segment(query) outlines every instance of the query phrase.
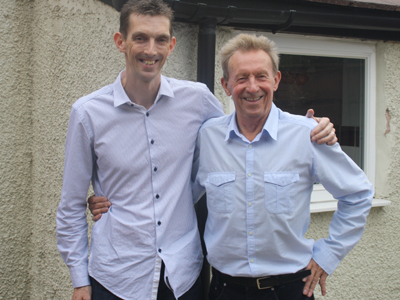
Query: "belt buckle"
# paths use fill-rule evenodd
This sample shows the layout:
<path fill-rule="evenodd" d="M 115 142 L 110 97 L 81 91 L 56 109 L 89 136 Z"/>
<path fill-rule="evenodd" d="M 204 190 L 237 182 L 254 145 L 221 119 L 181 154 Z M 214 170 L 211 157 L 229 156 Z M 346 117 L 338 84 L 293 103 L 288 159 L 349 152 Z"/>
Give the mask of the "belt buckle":
<path fill-rule="evenodd" d="M 268 289 L 273 287 L 274 286 L 262 287 L 260 285 L 260 280 L 262 280 L 270 278 L 272 276 L 268 276 L 268 277 L 259 278 L 256 280 L 258 289 Z"/>

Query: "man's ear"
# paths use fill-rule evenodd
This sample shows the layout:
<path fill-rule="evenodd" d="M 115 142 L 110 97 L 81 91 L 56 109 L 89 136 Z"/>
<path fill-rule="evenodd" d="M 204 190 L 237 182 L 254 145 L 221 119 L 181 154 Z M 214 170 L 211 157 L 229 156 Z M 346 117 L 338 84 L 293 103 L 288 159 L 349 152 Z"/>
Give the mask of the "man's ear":
<path fill-rule="evenodd" d="M 125 49 L 126 44 L 125 40 L 122 34 L 123 33 L 117 32 L 114 35 L 114 41 L 116 46 L 120 52 L 125 53 L 126 53 L 126 47 Z"/>
<path fill-rule="evenodd" d="M 227 96 L 231 96 L 231 93 L 228 87 L 228 81 L 225 80 L 223 76 L 221 79 L 221 84 L 224 89 Z"/>
<path fill-rule="evenodd" d="M 176 44 L 176 38 L 173 36 L 171 39 L 169 46 L 169 51 L 168 56 L 171 54 Z"/>
<path fill-rule="evenodd" d="M 274 90 L 275 92 L 278 88 L 281 78 L 281 76 L 282 76 L 280 71 L 278 71 L 274 77 Z"/>

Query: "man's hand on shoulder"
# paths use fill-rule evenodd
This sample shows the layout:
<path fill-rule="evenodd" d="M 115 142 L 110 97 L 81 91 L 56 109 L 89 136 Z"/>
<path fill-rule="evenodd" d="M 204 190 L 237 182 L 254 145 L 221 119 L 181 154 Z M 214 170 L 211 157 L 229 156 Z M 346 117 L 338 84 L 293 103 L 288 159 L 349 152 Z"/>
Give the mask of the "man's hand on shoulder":
<path fill-rule="evenodd" d="M 314 117 L 314 110 L 310 108 L 307 112 L 306 117 L 311 118 L 312 118 L 318 122 L 318 124 L 311 133 L 311 139 L 313 142 L 317 142 L 317 144 L 322 144 L 326 143 L 327 145 L 331 145 L 335 144 L 338 140 L 336 135 L 335 132 L 334 124 L 330 122 L 330 119 L 325 117 L 321 118 Z"/>
<path fill-rule="evenodd" d="M 89 209 L 93 215 L 92 219 L 93 221 L 97 221 L 101 218 L 103 213 L 107 213 L 109 208 L 111 204 L 106 197 L 97 197 L 94 195 L 90 197 L 89 197 L 88 201 L 89 205 Z"/>
<path fill-rule="evenodd" d="M 84 286 L 76 288 L 74 288 L 73 297 L 72 295 L 72 300 L 91 300 L 91 296 L 92 292 L 91 287 L 89 284 L 88 286 Z"/>
<path fill-rule="evenodd" d="M 326 294 L 326 280 L 328 275 L 312 258 L 311 260 L 307 267 L 305 268 L 311 270 L 312 274 L 308 277 L 303 279 L 305 283 L 303 294 L 308 296 L 306 297 L 311 297 L 318 282 L 319 282 L 321 289 L 321 293 L 324 297 Z"/>

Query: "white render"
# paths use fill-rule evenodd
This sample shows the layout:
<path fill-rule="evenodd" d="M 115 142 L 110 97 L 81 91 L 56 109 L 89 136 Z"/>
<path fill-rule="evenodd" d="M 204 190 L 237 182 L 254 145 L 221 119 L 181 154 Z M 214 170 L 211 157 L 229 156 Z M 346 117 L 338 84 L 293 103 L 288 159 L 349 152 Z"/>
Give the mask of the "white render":
<path fill-rule="evenodd" d="M 0 299 L 51 299 L 64 300 L 71 299 L 72 289 L 69 273 L 57 250 L 55 230 L 56 226 L 55 217 L 61 193 L 65 137 L 71 105 L 80 97 L 114 81 L 119 72 L 124 66 L 124 57 L 116 48 L 113 41 L 113 33 L 118 30 L 118 12 L 98 0 L 1 0 L 0 14 L 0 205 Z M 316 291 L 316 299 L 334 300 L 339 299 L 400 299 L 400 258 L 399 254 L 400 234 L 400 112 L 400 42 L 377 41 L 376 50 L 376 153 L 375 178 L 376 198 L 390 200 L 391 206 L 372 208 L 362 239 L 328 280 L 328 296 L 322 297 Z M 164 75 L 181 79 L 196 80 L 197 57 L 197 26 L 179 23 L 174 25 L 178 45 L 164 67 Z M 312 213 L 310 229 L 306 236 L 316 239 L 326 236 L 332 212 Z M 221 71 L 217 57 L 215 88 L 215 94 L 223 103 L 225 111 L 229 111 L 230 103 L 220 86 Z M 233 35 L 233 31 L 225 26 L 217 29 L 217 49 Z M 387 111 L 390 116 L 389 124 L 386 115 Z M 391 131 L 384 135 L 388 127 Z"/>

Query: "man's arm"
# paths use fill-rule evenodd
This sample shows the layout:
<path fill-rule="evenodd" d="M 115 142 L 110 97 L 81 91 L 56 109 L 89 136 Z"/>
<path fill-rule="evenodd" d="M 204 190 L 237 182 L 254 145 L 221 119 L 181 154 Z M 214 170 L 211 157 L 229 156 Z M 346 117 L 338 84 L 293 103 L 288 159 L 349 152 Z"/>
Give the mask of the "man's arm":
<path fill-rule="evenodd" d="M 338 144 L 332 146 L 322 145 L 317 145 L 312 143 L 314 161 L 312 169 L 312 174 L 314 182 L 320 182 L 338 201 L 338 209 L 333 215 L 329 228 L 329 237 L 318 240 L 314 245 L 313 256 L 307 268 L 313 270 L 311 276 L 307 278 L 304 290 L 304 294 L 311 295 L 319 280 L 323 296 L 326 292 L 326 281 L 327 275 L 331 275 L 340 262 L 357 243 L 360 239 L 364 230 L 366 219 L 369 213 L 371 207 L 374 190 L 363 171 L 343 152 Z"/>
<path fill-rule="evenodd" d="M 68 128 L 65 150 L 65 158 L 63 180 L 63 186 L 61 196 L 61 200 L 57 210 L 57 245 L 60 253 L 70 272 L 73 287 L 76 288 L 90 285 L 88 270 L 88 239 L 87 235 L 88 225 L 86 221 L 86 197 L 92 174 L 93 156 L 87 132 L 83 126 L 77 111 L 73 108 L 71 112 Z"/>

